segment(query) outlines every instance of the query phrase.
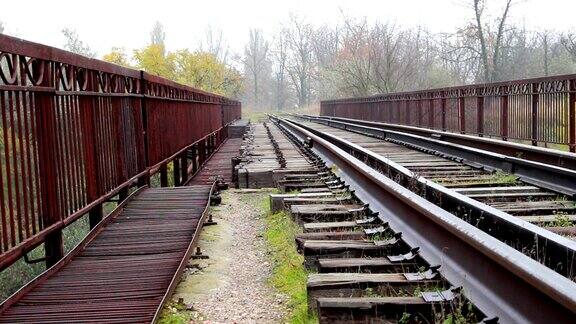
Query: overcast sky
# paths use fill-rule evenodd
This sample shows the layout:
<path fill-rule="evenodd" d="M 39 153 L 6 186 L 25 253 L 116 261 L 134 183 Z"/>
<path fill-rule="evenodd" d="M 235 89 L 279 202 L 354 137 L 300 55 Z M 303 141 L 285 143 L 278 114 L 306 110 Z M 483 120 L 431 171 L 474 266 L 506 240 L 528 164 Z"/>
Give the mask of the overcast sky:
<path fill-rule="evenodd" d="M 113 46 L 124 47 L 128 50 L 141 47 L 149 42 L 149 34 L 154 21 L 159 20 L 165 27 L 167 48 L 171 50 L 182 48 L 196 48 L 207 26 L 221 30 L 232 51 L 241 52 L 250 28 L 259 28 L 271 36 L 288 19 L 290 12 L 303 17 L 315 25 L 335 24 L 341 20 L 343 14 L 353 17 L 366 17 L 372 21 L 376 20 L 392 22 L 400 26 L 423 26 L 434 32 L 450 32 L 472 18 L 472 9 L 467 5 L 471 0 L 288 0 L 281 1 L 269 0 L 205 0 L 199 1 L 153 0 L 97 0 L 93 1 L 71 0 L 27 0 L 21 1 L 3 1 L 0 5 L 0 21 L 4 22 L 6 28 L 5 33 L 40 43 L 61 47 L 64 41 L 61 30 L 68 27 L 76 30 L 83 40 L 97 52 L 99 57 L 110 50 Z M 576 30 L 576 0 L 518 0 L 511 11 L 511 22 L 523 24 L 529 29 Z M 497 14 L 505 0 L 487 0 L 491 15 Z"/>

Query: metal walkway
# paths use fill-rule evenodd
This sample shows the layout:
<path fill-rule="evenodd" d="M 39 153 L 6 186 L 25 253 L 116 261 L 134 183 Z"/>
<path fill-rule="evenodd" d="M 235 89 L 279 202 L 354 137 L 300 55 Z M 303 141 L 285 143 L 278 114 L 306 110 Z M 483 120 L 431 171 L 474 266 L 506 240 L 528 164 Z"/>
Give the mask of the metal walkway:
<path fill-rule="evenodd" d="M 214 181 L 216 177 L 220 177 L 224 181 L 229 184 L 232 180 L 232 170 L 231 159 L 238 155 L 240 146 L 242 142 L 242 138 L 228 138 L 214 154 L 210 160 L 200 169 L 191 181 L 189 185 L 206 184 L 210 184 Z"/>
<path fill-rule="evenodd" d="M 26 286 L 4 304 L 0 310 L 0 323 L 151 323 L 158 315 L 165 299 L 169 297 L 188 259 L 202 224 L 216 177 L 230 183 L 232 175 L 232 157 L 238 154 L 241 139 L 227 139 L 191 180 L 191 186 L 166 188 L 147 188 L 135 193 L 133 198 L 127 200 L 118 212 L 110 216 L 95 228 L 81 244 L 60 262 Z"/>
<path fill-rule="evenodd" d="M 152 322 L 176 275 L 185 264 L 192 244 L 195 240 L 208 204 L 212 186 L 208 184 L 188 187 L 145 189 L 128 202 L 114 219 L 96 229 L 86 241 L 86 245 L 71 257 L 64 260 L 35 280 L 21 292 L 24 296 L 0 316 L 0 323 L 81 323 L 85 322 L 118 323 Z"/>

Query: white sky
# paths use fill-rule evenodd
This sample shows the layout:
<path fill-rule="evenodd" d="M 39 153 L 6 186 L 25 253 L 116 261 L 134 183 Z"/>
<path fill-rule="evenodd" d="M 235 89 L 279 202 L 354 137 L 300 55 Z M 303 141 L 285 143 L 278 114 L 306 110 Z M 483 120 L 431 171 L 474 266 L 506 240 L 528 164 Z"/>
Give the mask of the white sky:
<path fill-rule="evenodd" d="M 293 13 L 306 19 L 315 25 L 334 24 L 342 20 L 342 12 L 351 17 L 366 17 L 372 21 L 376 20 L 392 22 L 399 26 L 423 26 L 433 32 L 450 32 L 472 18 L 472 9 L 467 5 L 471 0 L 285 0 L 204 0 L 200 1 L 154 0 L 94 0 L 90 1 L 74 0 L 33 0 L 11 1 L 4 0 L 0 5 L 0 21 L 4 22 L 6 28 L 5 33 L 40 43 L 61 47 L 64 41 L 60 30 L 66 27 L 74 28 L 83 40 L 101 56 L 115 46 L 130 49 L 142 47 L 149 42 L 149 34 L 154 21 L 158 20 L 165 26 L 167 49 L 196 48 L 207 26 L 221 30 L 232 51 L 240 53 L 247 39 L 249 28 L 259 28 L 271 36 Z M 517 0 L 511 12 L 511 22 L 523 24 L 529 29 L 546 29 L 563 31 L 576 29 L 576 0 Z M 497 14 L 505 0 L 487 0 L 490 13 Z"/>

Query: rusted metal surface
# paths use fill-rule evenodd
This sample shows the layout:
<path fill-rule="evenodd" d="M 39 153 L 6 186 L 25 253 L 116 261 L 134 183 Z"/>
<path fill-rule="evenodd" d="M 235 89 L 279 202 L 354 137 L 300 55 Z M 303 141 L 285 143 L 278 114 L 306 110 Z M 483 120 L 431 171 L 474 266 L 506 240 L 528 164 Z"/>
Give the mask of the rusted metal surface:
<path fill-rule="evenodd" d="M 0 317 L 1 323 L 44 323 L 50 322 L 75 323 L 80 322 L 107 323 L 134 322 L 147 323 L 152 321 L 165 299 L 166 294 L 177 282 L 177 277 L 191 252 L 192 246 L 202 222 L 212 189 L 212 185 L 199 185 L 190 187 L 145 189 L 136 195 L 113 217 L 97 229 L 69 259 L 65 259 L 15 295 L 24 295 L 16 300 L 9 300 L 4 304 Z"/>
<path fill-rule="evenodd" d="M 155 165 L 183 157 L 174 155 L 240 117 L 240 103 L 223 97 L 181 85 L 149 74 L 0 34 L 0 138 L 2 143 L 0 161 L 3 171 L 0 176 L 0 270 L 5 268 L 37 245 L 46 243 L 48 265 L 52 265 L 63 256 L 61 229 L 86 213 L 92 213 L 92 224 L 97 223 L 101 204 L 116 194 L 126 192 L 127 188 L 146 184 L 151 173 L 156 172 Z M 220 134 L 218 139 L 210 138 L 214 143 L 224 139 Z M 205 153 L 209 147 L 202 143 Z"/>
<path fill-rule="evenodd" d="M 528 186 L 519 179 L 501 174 L 496 174 L 464 164 L 460 161 L 448 158 L 430 150 L 425 151 L 377 138 L 344 130 L 337 126 L 331 127 L 308 122 L 296 124 L 330 141 L 346 151 L 363 160 L 370 166 L 413 191 L 423 193 L 426 198 L 446 210 L 451 211 L 469 223 L 526 254 L 564 276 L 572 280 L 576 280 L 576 269 L 572 266 L 576 260 L 576 242 L 552 233 L 528 222 L 530 220 L 542 226 L 555 223 L 564 216 L 569 217 L 576 213 L 576 204 L 567 197 L 533 186 Z"/>
<path fill-rule="evenodd" d="M 536 145 L 560 144 L 567 146 L 571 152 L 576 152 L 576 74 L 550 77 L 520 80 L 408 92 L 378 95 L 369 97 L 322 101 L 321 106 L 321 115 L 343 117 L 422 127 L 453 132 L 517 140 Z"/>
<path fill-rule="evenodd" d="M 576 170 L 569 169 L 532 161 L 515 156 L 507 156 L 487 150 L 482 150 L 464 145 L 450 143 L 437 139 L 433 136 L 427 137 L 411 134 L 406 132 L 386 130 L 380 128 L 361 125 L 353 122 L 345 122 L 337 120 L 328 120 L 322 117 L 307 117 L 326 124 L 379 138 L 384 138 L 388 141 L 395 141 L 404 143 L 411 146 L 461 159 L 467 163 L 482 166 L 489 170 L 500 170 L 517 175 L 524 181 L 550 190 L 572 196 L 576 195 Z"/>
<path fill-rule="evenodd" d="M 497 318 L 501 323 L 535 322 L 541 323 L 552 322 L 570 323 L 576 311 L 576 289 L 574 283 L 494 238 L 408 190 L 364 163 L 364 157 L 356 158 L 317 135 L 289 121 L 281 120 L 280 123 L 302 143 L 308 138 L 312 144 L 312 151 L 325 161 L 330 169 L 336 169 L 340 178 L 355 191 L 355 197 L 368 204 L 371 212 L 378 212 L 377 218 L 394 232 L 402 232 L 396 238 L 408 245 L 398 259 L 402 260 L 415 251 L 430 265 L 439 264 L 438 273 L 452 285 L 463 286 L 461 292 L 490 319 Z M 354 299 L 365 312 L 372 309 L 368 302 Z M 429 295 L 425 293 L 422 297 L 432 303 L 441 294 Z M 389 239 L 382 247 L 403 248 Z M 375 313 L 382 315 L 396 307 L 382 307 Z M 381 302 L 389 306 L 393 304 L 392 300 L 374 300 L 375 304 Z M 405 310 L 406 303 L 411 304 L 413 300 L 399 304 L 399 308 Z M 351 313 L 350 307 L 340 313 Z M 331 299 L 331 307 L 337 307 Z M 361 221 L 370 222 L 374 220 L 366 219 Z M 408 250 L 417 246 L 418 250 Z M 361 291 L 365 291 L 364 286 L 360 286 Z M 389 261 L 397 259 L 388 257 Z"/>
<path fill-rule="evenodd" d="M 242 138 L 231 138 L 226 140 L 205 164 L 195 174 L 190 181 L 189 185 L 209 184 L 219 179 L 229 184 L 232 182 L 232 158 L 239 154 L 240 145 L 242 142 Z"/>
<path fill-rule="evenodd" d="M 534 146 L 491 138 L 448 132 L 441 132 L 425 128 L 387 123 L 337 117 L 324 117 L 334 120 L 387 130 L 403 132 L 421 136 L 433 138 L 450 143 L 465 145 L 471 147 L 515 157 L 520 157 L 527 160 L 548 164 L 573 170 L 576 170 L 576 154 L 558 150 Z"/>

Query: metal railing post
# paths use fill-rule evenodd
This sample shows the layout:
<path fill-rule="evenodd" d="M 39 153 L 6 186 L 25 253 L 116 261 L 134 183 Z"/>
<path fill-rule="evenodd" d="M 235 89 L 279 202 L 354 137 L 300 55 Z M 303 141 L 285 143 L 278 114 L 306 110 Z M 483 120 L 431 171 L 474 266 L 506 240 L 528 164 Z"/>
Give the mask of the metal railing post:
<path fill-rule="evenodd" d="M 191 147 L 191 151 L 192 171 L 194 175 L 198 169 L 197 156 L 197 146 L 196 144 Z"/>
<path fill-rule="evenodd" d="M 575 153 L 576 153 L 576 79 L 568 81 L 569 97 L 569 114 L 568 112 L 569 118 L 569 151 Z"/>
<path fill-rule="evenodd" d="M 148 86 L 145 78 L 144 71 L 140 71 L 140 80 L 139 78 L 140 86 L 140 107 L 141 111 L 142 133 L 138 136 L 141 136 L 143 145 L 142 149 L 143 149 L 142 155 L 143 159 L 142 164 L 145 168 L 149 168 L 149 163 L 148 122 L 147 100 L 146 95 Z M 147 172 L 145 176 L 138 179 L 138 185 L 139 187 L 147 185 L 150 186 L 150 174 Z"/>
<path fill-rule="evenodd" d="M 508 140 L 508 106 L 509 98 L 507 93 L 507 90 L 504 90 L 504 86 L 503 88 L 502 86 L 501 91 L 506 91 L 505 93 L 504 93 L 500 96 L 501 104 L 501 136 L 504 141 Z"/>
<path fill-rule="evenodd" d="M 60 221 L 61 215 L 60 206 L 57 195 L 57 189 L 56 142 L 57 144 L 55 127 L 56 123 L 55 94 L 48 92 L 41 92 L 36 94 L 36 103 L 39 108 L 35 110 L 40 127 L 38 127 L 39 149 L 40 172 L 41 202 L 42 200 L 41 209 L 43 225 L 47 227 Z M 62 235 L 62 230 L 56 230 L 47 236 L 44 242 L 46 261 L 46 268 L 50 267 L 59 261 L 64 255 Z"/>
<path fill-rule="evenodd" d="M 442 92 L 441 105 L 441 125 L 442 131 L 446 131 L 447 130 L 446 115 L 446 93 L 444 92 Z"/>
<path fill-rule="evenodd" d="M 160 186 L 163 187 L 167 187 L 168 185 L 168 181 L 167 168 L 166 164 L 162 164 L 160 167 L 159 171 L 160 177 Z"/>
<path fill-rule="evenodd" d="M 417 106 L 418 112 L 417 110 L 418 116 L 418 127 L 422 127 L 423 116 L 422 111 L 422 99 L 420 98 L 418 99 L 417 100 Z"/>
<path fill-rule="evenodd" d="M 459 96 L 458 100 L 459 106 L 458 104 L 459 112 L 459 127 L 460 133 L 465 134 L 466 132 L 466 126 L 465 105 L 465 101 L 464 92 L 461 90 L 459 90 Z"/>
<path fill-rule="evenodd" d="M 174 186 L 177 187 L 181 185 L 181 181 L 180 176 L 181 176 L 180 167 L 180 159 L 177 157 L 172 161 L 173 165 L 173 176 Z"/>
<path fill-rule="evenodd" d="M 434 101 L 431 97 L 429 100 L 429 110 L 428 108 L 429 113 L 428 120 L 428 124 L 430 129 L 434 129 Z"/>
<path fill-rule="evenodd" d="M 409 100 L 407 99 L 404 100 L 405 106 L 404 104 L 405 110 L 405 123 L 406 125 L 410 125 L 411 121 L 410 115 L 409 104 Z"/>
<path fill-rule="evenodd" d="M 85 148 L 84 155 L 86 186 L 87 197 L 89 201 L 95 201 L 102 193 L 98 178 L 99 170 L 97 159 L 95 131 L 96 127 L 95 122 L 95 105 L 94 98 L 90 96 L 79 96 L 78 100 L 82 126 L 84 130 L 83 143 Z M 99 204 L 91 209 L 88 216 L 91 230 L 103 219 L 103 204 Z M 93 92 L 96 80 L 89 78 L 87 88 Z"/>
<path fill-rule="evenodd" d="M 186 183 L 185 182 L 188 178 L 188 168 L 187 153 L 187 149 L 181 156 L 180 158 L 181 174 L 182 183 Z"/>
<path fill-rule="evenodd" d="M 484 98 L 481 93 L 477 93 L 477 132 L 480 137 L 482 137 L 484 132 Z"/>
<path fill-rule="evenodd" d="M 538 140 L 537 142 L 538 136 L 538 104 L 539 100 L 538 87 L 538 83 L 531 83 L 531 90 L 532 94 L 531 95 L 532 99 L 531 106 L 531 142 L 533 146 L 538 146 Z"/>

